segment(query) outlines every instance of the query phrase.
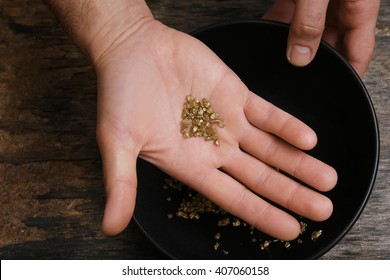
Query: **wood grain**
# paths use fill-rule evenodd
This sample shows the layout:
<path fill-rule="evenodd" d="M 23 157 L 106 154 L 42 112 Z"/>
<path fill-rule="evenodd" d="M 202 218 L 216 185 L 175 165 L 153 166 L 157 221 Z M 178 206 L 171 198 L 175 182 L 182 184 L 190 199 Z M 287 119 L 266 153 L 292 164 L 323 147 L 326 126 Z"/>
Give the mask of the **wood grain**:
<path fill-rule="evenodd" d="M 96 78 L 92 68 L 64 32 L 61 27 L 41 0 L 0 0 L 0 205 L 0 258 L 5 259 L 154 259 L 165 258 L 143 235 L 133 223 L 121 234 L 115 237 L 107 237 L 101 234 L 99 227 L 104 207 L 104 195 L 100 157 L 95 139 L 96 94 Z M 374 58 L 364 79 L 377 113 L 381 134 L 381 152 L 380 165 L 375 187 L 363 214 L 345 238 L 322 258 L 327 259 L 390 259 L 390 193 L 388 189 L 390 181 L 390 31 L 390 2 L 382 1 L 377 30 L 377 44 Z M 149 0 L 148 3 L 157 19 L 174 28 L 187 32 L 212 23 L 226 20 L 257 19 L 266 11 L 273 1 L 267 0 L 226 1 L 212 0 L 196 2 L 192 1 Z"/>

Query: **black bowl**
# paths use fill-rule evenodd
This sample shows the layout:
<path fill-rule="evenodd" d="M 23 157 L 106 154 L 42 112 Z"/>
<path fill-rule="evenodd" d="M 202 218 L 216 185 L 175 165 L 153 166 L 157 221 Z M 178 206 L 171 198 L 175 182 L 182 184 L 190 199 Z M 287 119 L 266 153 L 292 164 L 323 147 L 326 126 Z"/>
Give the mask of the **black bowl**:
<path fill-rule="evenodd" d="M 302 221 L 307 222 L 307 233 L 302 235 L 300 242 L 293 241 L 288 248 L 282 242 L 271 242 L 270 246 L 262 250 L 260 241 L 252 242 L 253 235 L 249 227 L 238 230 L 231 227 L 224 230 L 224 242 L 216 251 L 214 234 L 221 230 L 216 224 L 216 217 L 210 215 L 198 220 L 168 219 L 167 214 L 172 212 L 172 202 L 167 202 L 168 196 L 178 203 L 183 193 L 168 193 L 161 187 L 168 176 L 147 162 L 138 160 L 138 175 L 139 183 L 135 219 L 141 229 L 150 239 L 157 246 L 172 259 L 219 259 L 223 258 L 242 259 L 315 259 L 324 254 L 343 238 L 357 220 L 369 198 L 376 177 L 379 155 L 379 135 L 375 112 L 368 93 L 362 81 L 351 67 L 332 47 L 322 42 L 315 58 L 308 67 L 298 68 L 290 65 L 286 59 L 285 53 L 288 31 L 288 26 L 279 23 L 264 21 L 236 22 L 213 25 L 196 31 L 192 35 L 204 42 L 234 71 L 253 92 L 302 120 L 316 131 L 318 138 L 318 146 L 308 153 L 333 166 L 337 170 L 339 178 L 337 185 L 332 191 L 325 194 L 334 202 L 334 214 L 325 222 Z M 322 229 L 322 235 L 313 241 L 310 233 Z M 263 240 L 272 240 L 258 234 Z M 229 252 L 226 256 L 222 249 Z"/>

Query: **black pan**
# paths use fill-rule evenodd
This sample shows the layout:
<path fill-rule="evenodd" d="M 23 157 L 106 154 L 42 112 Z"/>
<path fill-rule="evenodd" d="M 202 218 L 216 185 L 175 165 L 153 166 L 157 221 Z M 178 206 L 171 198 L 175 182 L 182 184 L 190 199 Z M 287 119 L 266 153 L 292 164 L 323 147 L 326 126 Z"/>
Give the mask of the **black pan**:
<path fill-rule="evenodd" d="M 339 178 L 337 185 L 332 191 L 326 194 L 334 203 L 334 213 L 326 222 L 314 222 L 303 220 L 307 225 L 307 232 L 302 235 L 300 243 L 293 241 L 287 249 L 285 244 L 255 233 L 256 238 L 271 241 L 270 246 L 262 249 L 260 241 L 252 242 L 253 233 L 248 227 L 227 227 L 222 230 L 216 223 L 219 218 L 212 215 L 204 215 L 200 220 L 185 220 L 174 217 L 169 220 L 167 216 L 188 192 L 176 192 L 163 189 L 164 179 L 170 177 L 143 160 L 138 160 L 138 193 L 135 214 L 135 219 L 141 229 L 155 245 L 168 256 L 176 259 L 315 259 L 324 254 L 343 238 L 357 220 L 367 202 L 373 187 L 378 167 L 379 151 L 379 133 L 375 112 L 368 93 L 362 81 L 347 62 L 330 46 L 322 42 L 317 55 L 309 66 L 301 68 L 291 66 L 286 59 L 285 52 L 288 30 L 286 25 L 264 21 L 216 24 L 196 31 L 192 35 L 204 42 L 234 71 L 252 91 L 302 120 L 315 130 L 319 139 L 317 147 L 308 153 L 333 166 L 337 170 Z M 216 251 L 214 247 L 216 241 L 214 236 L 218 231 L 225 237 Z M 311 232 L 322 230 L 321 236 L 311 241 Z M 173 200 L 167 201 L 168 196 Z"/>

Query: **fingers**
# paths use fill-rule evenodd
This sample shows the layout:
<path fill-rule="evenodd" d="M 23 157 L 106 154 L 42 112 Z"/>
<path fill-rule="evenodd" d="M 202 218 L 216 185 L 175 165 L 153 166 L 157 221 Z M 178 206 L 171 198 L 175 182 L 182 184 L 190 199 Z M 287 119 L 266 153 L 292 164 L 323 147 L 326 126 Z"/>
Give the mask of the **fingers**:
<path fill-rule="evenodd" d="M 360 1 L 346 1 L 330 2 L 327 23 L 327 27 L 322 38 L 341 52 L 355 69 L 358 74 L 362 77 L 368 66 L 373 54 L 375 42 L 375 38 L 376 24 L 381 0 L 364 0 Z"/>
<path fill-rule="evenodd" d="M 331 201 L 323 195 L 303 186 L 272 168 L 276 167 L 318 190 L 323 191 L 328 191 L 334 187 L 337 181 L 337 173 L 333 168 L 297 149 L 279 138 L 280 137 L 293 145 L 302 149 L 308 149 L 314 147 L 317 141 L 315 133 L 305 124 L 292 116 L 253 94 L 249 94 L 244 108 L 245 114 L 249 123 L 238 140 L 240 144 L 240 148 L 246 152 L 238 151 L 233 159 L 229 160 L 223 167 L 225 171 L 257 193 L 294 212 L 316 221 L 325 220 L 331 215 L 333 208 Z"/>
<path fill-rule="evenodd" d="M 262 130 L 276 135 L 297 147 L 306 150 L 311 149 L 317 144 L 317 138 L 314 131 L 301 121 L 254 94 L 249 92 L 244 107 L 244 112 L 248 121 L 254 126 Z"/>
<path fill-rule="evenodd" d="M 137 153 L 131 148 L 129 138 L 127 142 L 121 141 L 107 133 L 103 128 L 99 131 L 97 137 L 103 163 L 104 181 L 106 192 L 106 205 L 102 225 L 102 231 L 108 235 L 116 235 L 125 229 L 132 217 L 135 205 L 137 184 L 136 169 L 136 165 Z"/>
<path fill-rule="evenodd" d="M 368 24 L 360 28 L 355 28 L 348 31 L 341 37 L 339 36 L 337 31 L 335 28 L 329 27 L 325 30 L 322 38 L 329 44 L 341 52 L 341 53 L 351 65 L 355 70 L 361 78 L 366 71 L 371 60 L 374 52 L 375 42 L 375 27 L 373 28 Z"/>
<path fill-rule="evenodd" d="M 317 51 L 325 25 L 326 14 L 329 0 L 297 0 L 293 17 L 291 22 L 287 46 L 287 57 L 290 62 L 291 63 L 296 66 L 304 66 L 310 63 Z"/>
<path fill-rule="evenodd" d="M 335 48 L 342 54 L 355 70 L 361 78 L 366 70 L 373 56 L 375 44 L 375 19 L 373 23 L 369 20 L 364 20 L 362 25 L 353 26 L 355 25 L 347 26 L 340 37 L 340 31 L 337 27 L 328 25 L 323 34 L 322 39 Z M 371 17 L 375 18 L 375 15 Z"/>
<path fill-rule="evenodd" d="M 288 59 L 293 65 L 300 66 L 305 66 L 312 60 L 317 51 L 320 40 L 321 34 L 323 39 L 342 53 L 354 68 L 358 74 L 362 77 L 368 66 L 373 54 L 375 41 L 375 28 L 380 4 L 380 0 L 350 1 L 308 0 L 276 0 L 272 7 L 267 11 L 263 18 L 266 19 L 280 21 L 286 23 L 291 23 L 286 54 Z M 325 20 L 328 22 L 325 29 Z"/>
<path fill-rule="evenodd" d="M 344 1 L 342 6 L 343 10 L 343 15 L 349 15 L 344 17 L 344 22 L 346 29 L 342 44 L 342 52 L 343 54 L 355 69 L 358 74 L 362 77 L 366 70 L 374 52 L 375 42 L 375 36 L 376 24 L 381 0 L 366 0 L 364 1 Z"/>
<path fill-rule="evenodd" d="M 285 142 L 274 136 L 257 129 L 254 127 L 250 127 L 240 141 L 240 147 L 249 154 L 266 163 L 271 166 L 276 167 L 320 191 L 329 191 L 334 187 L 337 181 L 337 173 L 333 168 L 317 159 L 314 158 L 297 149 Z M 272 173 L 274 176 L 280 173 Z"/>
<path fill-rule="evenodd" d="M 300 226 L 297 220 L 285 212 L 271 205 L 249 190 L 233 178 L 215 168 L 203 181 L 200 187 L 199 191 L 222 208 L 252 225 L 261 231 L 282 240 L 291 240 L 297 237 L 300 231 Z"/>
<path fill-rule="evenodd" d="M 323 195 L 315 191 L 303 186 L 260 161 L 246 153 L 239 151 L 236 155 L 234 159 L 230 161 L 228 165 L 224 166 L 222 169 L 228 173 L 248 187 L 253 191 L 285 208 L 290 210 L 295 213 L 315 221 L 321 221 L 329 218 L 333 210 L 332 202 Z"/>
<path fill-rule="evenodd" d="M 345 35 L 343 44 L 345 47 L 343 53 L 352 66 L 356 71 L 361 78 L 366 70 L 371 60 L 372 56 L 374 52 L 375 42 L 375 31 L 367 31 L 357 29 L 351 31 Z"/>

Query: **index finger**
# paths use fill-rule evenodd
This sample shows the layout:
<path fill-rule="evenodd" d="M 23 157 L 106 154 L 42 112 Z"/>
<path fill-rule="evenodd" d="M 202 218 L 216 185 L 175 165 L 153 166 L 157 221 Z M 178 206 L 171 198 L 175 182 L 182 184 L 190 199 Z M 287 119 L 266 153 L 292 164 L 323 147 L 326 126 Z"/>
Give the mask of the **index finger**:
<path fill-rule="evenodd" d="M 244 112 L 248 121 L 254 126 L 262 130 L 276 135 L 291 144 L 301 149 L 308 150 L 313 148 L 317 142 L 317 137 L 314 131 L 304 123 L 290 114 L 280 109 L 274 105 L 263 99 L 253 93 L 249 93 L 244 106 Z"/>

